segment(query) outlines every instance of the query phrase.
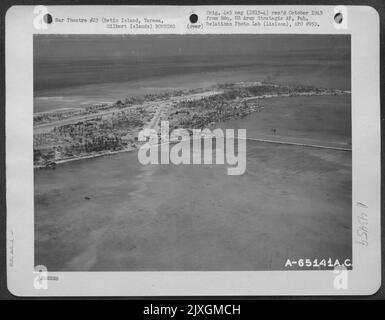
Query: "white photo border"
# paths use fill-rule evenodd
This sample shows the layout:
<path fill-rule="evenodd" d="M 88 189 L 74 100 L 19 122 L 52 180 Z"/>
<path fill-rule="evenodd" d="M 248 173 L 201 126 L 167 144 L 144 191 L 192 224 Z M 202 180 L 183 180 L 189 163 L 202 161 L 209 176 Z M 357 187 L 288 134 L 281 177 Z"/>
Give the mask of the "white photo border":
<path fill-rule="evenodd" d="M 379 70 L 379 16 L 377 10 L 367 6 L 347 6 L 348 24 L 347 29 L 335 29 L 333 19 L 335 6 L 129 6 L 47 6 L 51 16 L 96 16 L 100 15 L 162 18 L 177 25 L 176 30 L 138 30 L 136 34 L 156 33 L 179 34 L 232 34 L 249 33 L 290 34 L 351 34 L 352 146 L 352 225 L 353 270 L 348 271 L 348 289 L 336 290 L 333 285 L 336 275 L 331 271 L 247 271 L 205 272 L 201 271 L 155 272 L 51 272 L 49 276 L 58 277 L 58 281 L 49 281 L 47 290 L 35 289 L 34 284 L 34 205 L 33 160 L 33 34 L 122 34 L 122 29 L 106 29 L 99 25 L 79 24 L 53 24 L 48 29 L 38 30 L 34 28 L 34 6 L 12 6 L 6 13 L 6 174 L 7 212 L 7 282 L 9 291 L 16 296 L 133 296 L 258 295 L 371 295 L 379 289 L 381 281 L 380 190 L 381 183 L 380 164 L 380 93 Z M 194 13 L 201 17 L 205 15 L 207 10 L 240 8 L 245 9 L 275 9 L 298 10 L 320 9 L 325 13 L 319 20 L 320 28 L 293 31 L 286 28 L 246 28 L 226 27 L 210 30 L 188 29 L 189 14 Z M 368 246 L 358 244 L 359 218 L 363 211 L 368 217 Z"/>

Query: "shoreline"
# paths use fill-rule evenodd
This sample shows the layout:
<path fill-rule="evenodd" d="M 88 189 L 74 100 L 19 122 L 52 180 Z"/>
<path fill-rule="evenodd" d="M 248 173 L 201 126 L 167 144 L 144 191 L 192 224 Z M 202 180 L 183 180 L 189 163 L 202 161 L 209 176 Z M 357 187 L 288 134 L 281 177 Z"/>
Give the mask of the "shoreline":
<path fill-rule="evenodd" d="M 60 159 L 56 160 L 52 159 L 52 161 L 42 164 L 34 165 L 34 169 L 54 169 L 58 165 L 74 161 L 81 160 L 90 159 L 109 155 L 113 155 L 121 153 L 134 151 L 140 149 L 137 145 L 136 147 L 128 147 L 120 150 L 112 151 L 107 150 L 94 153 L 81 155 L 68 158 Z M 254 96 L 241 98 L 241 101 L 261 100 L 278 98 L 287 97 L 287 98 L 300 96 L 304 97 L 323 96 L 340 95 L 351 94 L 350 91 L 335 89 L 337 90 L 331 90 L 320 92 L 315 91 L 303 92 L 288 93 L 267 95 Z M 160 114 L 160 108 L 159 112 L 155 114 L 156 116 L 151 120 L 156 122 L 159 120 Z M 150 122 L 150 125 L 147 124 L 147 126 L 154 127 L 156 126 Z M 254 110 L 247 114 L 251 114 L 255 112 Z M 92 116 L 98 116 L 97 113 Z M 193 93 L 190 97 L 195 95 Z M 174 99 L 168 99 L 172 101 Z"/>
<path fill-rule="evenodd" d="M 96 158 L 104 156 L 113 155 L 126 152 L 131 152 L 139 149 L 137 148 L 132 148 L 134 147 L 120 150 L 104 152 L 96 154 L 86 155 L 77 157 L 62 159 L 55 161 L 53 161 L 49 164 L 45 165 L 34 165 L 34 169 L 54 169 L 54 167 L 50 167 L 50 164 L 54 164 L 54 166 L 80 160 L 83 160 Z"/>

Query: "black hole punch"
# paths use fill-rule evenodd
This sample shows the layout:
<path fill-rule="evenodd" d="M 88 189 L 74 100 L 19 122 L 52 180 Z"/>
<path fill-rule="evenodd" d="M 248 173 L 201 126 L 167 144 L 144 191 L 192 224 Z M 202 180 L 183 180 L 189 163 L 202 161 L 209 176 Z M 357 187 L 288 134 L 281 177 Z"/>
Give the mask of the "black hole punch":
<path fill-rule="evenodd" d="M 198 21 L 198 16 L 195 14 L 191 14 L 189 18 L 190 22 L 194 24 L 195 23 Z"/>
<path fill-rule="evenodd" d="M 48 24 L 51 24 L 53 20 L 52 15 L 50 14 L 45 14 L 43 17 L 44 22 Z"/>
<path fill-rule="evenodd" d="M 341 24 L 343 19 L 342 13 L 336 13 L 334 17 L 334 19 L 337 24 Z"/>

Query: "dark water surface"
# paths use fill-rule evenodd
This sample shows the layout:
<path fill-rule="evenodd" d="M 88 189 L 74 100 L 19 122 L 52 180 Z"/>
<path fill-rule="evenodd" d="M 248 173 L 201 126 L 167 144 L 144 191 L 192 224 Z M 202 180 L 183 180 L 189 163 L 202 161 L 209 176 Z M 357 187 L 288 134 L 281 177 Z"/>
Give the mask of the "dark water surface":
<path fill-rule="evenodd" d="M 97 103 L 113 102 L 126 97 L 182 89 L 200 88 L 221 83 L 229 83 L 239 81 L 272 81 L 284 84 L 312 85 L 319 87 L 350 90 L 350 38 L 345 36 L 301 36 L 293 37 L 281 35 L 267 37 L 252 35 L 235 37 L 223 36 L 204 36 L 184 37 L 171 35 L 162 37 L 104 37 L 99 40 L 91 36 L 38 36 L 34 38 L 35 59 L 34 64 L 34 112 L 47 111 L 60 108 L 75 108 Z"/>

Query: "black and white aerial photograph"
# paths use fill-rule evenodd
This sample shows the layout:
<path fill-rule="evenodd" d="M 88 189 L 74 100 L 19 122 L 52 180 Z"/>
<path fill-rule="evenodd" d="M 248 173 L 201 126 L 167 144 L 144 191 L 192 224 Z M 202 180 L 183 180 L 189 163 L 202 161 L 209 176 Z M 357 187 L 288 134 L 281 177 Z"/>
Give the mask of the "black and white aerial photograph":
<path fill-rule="evenodd" d="M 49 272 L 110 271 L 287 271 L 333 269 L 336 262 L 352 267 L 352 150 L 351 105 L 351 35 L 305 34 L 202 34 L 190 35 L 34 34 L 33 39 L 33 137 L 34 193 L 34 265 L 44 265 Z M 300 265 L 300 261 L 310 261 L 309 265 Z"/>

